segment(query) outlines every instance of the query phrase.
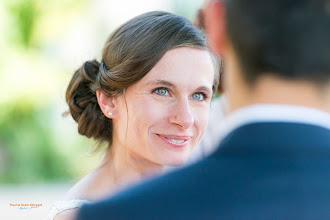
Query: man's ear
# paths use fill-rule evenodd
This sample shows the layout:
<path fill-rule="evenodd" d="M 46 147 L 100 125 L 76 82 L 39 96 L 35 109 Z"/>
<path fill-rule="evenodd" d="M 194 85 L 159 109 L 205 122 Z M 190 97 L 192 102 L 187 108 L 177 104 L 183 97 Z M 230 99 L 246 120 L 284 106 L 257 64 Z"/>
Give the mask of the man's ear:
<path fill-rule="evenodd" d="M 109 97 L 104 94 L 101 90 L 97 90 L 96 93 L 97 98 L 98 102 L 99 105 L 101 110 L 105 116 L 112 119 L 116 117 L 117 116 L 116 111 L 116 106 L 115 101 L 116 97 Z"/>
<path fill-rule="evenodd" d="M 226 27 L 225 6 L 223 0 L 210 0 L 206 6 L 205 11 L 205 26 L 210 48 L 216 52 L 221 55 L 223 55 L 225 49 L 226 43 Z"/>

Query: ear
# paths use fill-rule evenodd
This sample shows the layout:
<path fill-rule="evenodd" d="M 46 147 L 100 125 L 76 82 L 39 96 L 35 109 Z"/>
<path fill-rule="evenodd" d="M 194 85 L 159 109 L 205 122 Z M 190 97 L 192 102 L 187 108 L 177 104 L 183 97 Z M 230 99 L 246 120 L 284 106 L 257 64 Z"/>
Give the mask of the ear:
<path fill-rule="evenodd" d="M 205 21 L 206 31 L 208 38 L 210 48 L 216 52 L 221 55 L 223 55 L 225 49 L 226 41 L 225 43 L 226 35 L 226 29 L 225 6 L 223 1 L 219 0 L 210 0 L 206 6 L 205 11 Z"/>
<path fill-rule="evenodd" d="M 101 90 L 97 90 L 96 93 L 97 98 L 98 102 L 99 105 L 101 110 L 105 116 L 112 119 L 116 117 L 116 97 L 109 97 L 104 94 Z"/>

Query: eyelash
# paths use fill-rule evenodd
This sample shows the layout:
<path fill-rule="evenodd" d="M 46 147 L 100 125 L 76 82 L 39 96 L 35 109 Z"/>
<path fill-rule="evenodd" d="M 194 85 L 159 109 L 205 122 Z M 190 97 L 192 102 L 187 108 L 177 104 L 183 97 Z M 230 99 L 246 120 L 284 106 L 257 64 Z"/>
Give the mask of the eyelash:
<path fill-rule="evenodd" d="M 157 90 L 161 90 L 163 89 L 167 91 L 169 94 L 170 92 L 170 90 L 168 88 L 164 87 L 157 87 L 159 88 L 155 88 L 152 92 L 152 93 L 156 93 L 157 94 L 161 96 L 165 96 L 166 95 L 161 95 L 158 93 L 157 92 Z M 207 94 L 203 92 L 197 92 L 192 95 L 197 94 L 201 94 L 203 96 L 203 100 L 195 100 L 198 101 L 205 101 L 209 99 L 207 98 L 209 98 Z"/>

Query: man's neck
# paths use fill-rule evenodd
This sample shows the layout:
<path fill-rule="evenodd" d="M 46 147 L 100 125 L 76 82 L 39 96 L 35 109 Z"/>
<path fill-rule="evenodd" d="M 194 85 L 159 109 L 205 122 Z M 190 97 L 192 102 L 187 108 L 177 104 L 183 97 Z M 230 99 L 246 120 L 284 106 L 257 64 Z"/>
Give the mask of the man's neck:
<path fill-rule="evenodd" d="M 246 86 L 245 88 L 237 88 L 241 91 L 235 93 L 236 96 L 230 104 L 230 110 L 232 111 L 245 106 L 262 103 L 282 104 L 289 105 L 295 105 L 309 107 L 319 109 L 324 111 L 330 113 L 330 86 L 321 89 L 313 84 L 307 81 L 291 81 L 277 78 L 271 75 L 265 75 L 256 82 L 253 87 Z"/>

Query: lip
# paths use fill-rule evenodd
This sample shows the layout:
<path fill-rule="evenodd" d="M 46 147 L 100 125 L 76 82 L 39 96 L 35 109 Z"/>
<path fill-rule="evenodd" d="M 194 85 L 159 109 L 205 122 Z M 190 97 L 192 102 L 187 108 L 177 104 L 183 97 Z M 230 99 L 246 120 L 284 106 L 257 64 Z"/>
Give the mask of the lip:
<path fill-rule="evenodd" d="M 165 142 L 171 146 L 177 148 L 181 148 L 187 145 L 188 143 L 192 138 L 192 136 L 183 136 L 173 135 L 169 135 L 157 134 L 158 136 L 159 137 Z M 169 138 L 172 139 L 180 140 L 184 140 L 184 142 L 180 143 L 175 143 L 169 140 Z"/>

